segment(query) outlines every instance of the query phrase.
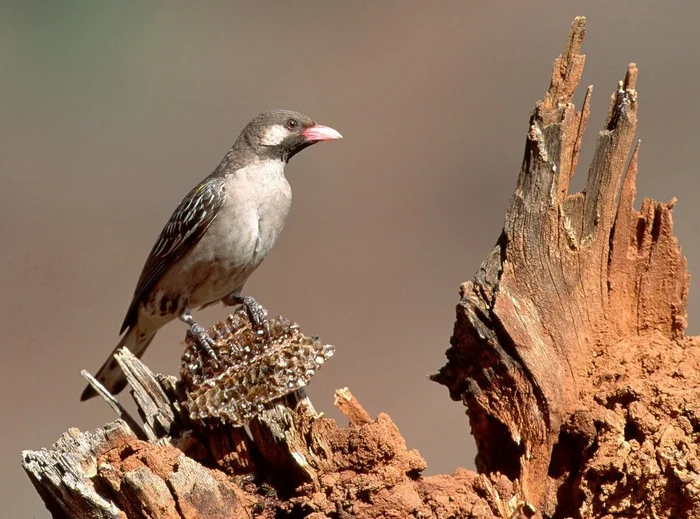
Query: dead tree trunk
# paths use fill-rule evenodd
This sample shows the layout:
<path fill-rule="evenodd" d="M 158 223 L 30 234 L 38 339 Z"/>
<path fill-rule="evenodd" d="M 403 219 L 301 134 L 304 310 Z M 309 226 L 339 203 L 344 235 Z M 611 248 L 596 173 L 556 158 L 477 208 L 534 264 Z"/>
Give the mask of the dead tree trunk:
<path fill-rule="evenodd" d="M 698 360 L 697 339 L 684 337 L 689 276 L 673 232 L 671 210 L 676 200 L 664 204 L 644 199 L 641 212 L 634 209 L 639 143 L 630 156 L 637 120 L 636 66 L 631 64 L 611 99 L 604 129 L 600 132 L 584 193 L 567 193 L 578 159 L 582 135 L 588 120 L 592 88 L 587 90 L 582 110 L 577 112 L 571 100 L 582 74 L 585 56 L 579 54 L 584 34 L 584 18 L 573 23 L 565 51 L 555 62 L 550 88 L 531 116 L 524 161 L 500 239 L 472 282 L 464 283 L 448 363 L 434 379 L 448 387 L 453 398 L 465 400 L 479 451 L 477 462 L 480 473 L 501 473 L 521 482 L 522 498 L 546 515 L 595 517 L 611 513 L 643 517 L 700 517 L 700 506 L 693 488 L 698 488 L 697 444 L 699 397 L 694 372 Z M 669 449 L 668 437 L 677 428 L 686 443 Z"/>
<path fill-rule="evenodd" d="M 501 236 L 472 281 L 464 283 L 447 364 L 432 378 L 449 388 L 452 399 L 464 401 L 478 448 L 478 474 L 458 468 L 452 476 L 420 476 L 426 464 L 417 452 L 409 449 L 389 416 L 370 417 L 346 389 L 336 394 L 336 403 L 350 423 L 342 428 L 317 413 L 302 391 L 309 378 L 332 355 L 333 349 L 301 334 L 297 326 L 281 319 L 274 322 L 271 343 L 265 343 L 251 330 L 244 311 L 212 329 L 218 361 L 202 357 L 189 343 L 184 354 L 181 381 L 153 374 L 127 351 L 116 356 L 129 378 L 144 425 L 129 417 L 109 393 L 101 392 L 121 418 L 92 433 L 68 432 L 49 450 L 24 452 L 23 466 L 54 517 L 145 518 L 331 517 L 335 518 L 418 517 L 577 517 L 700 517 L 700 390 L 700 339 L 684 337 L 689 276 L 671 227 L 674 201 L 664 204 L 645 199 L 639 212 L 633 208 L 639 144 L 632 150 L 637 117 L 636 67 L 632 64 L 612 98 L 583 193 L 568 194 L 589 113 L 591 87 L 579 113 L 571 102 L 583 70 L 584 18 L 574 20 L 564 54 L 556 60 L 550 88 L 531 116 L 524 161 Z"/>

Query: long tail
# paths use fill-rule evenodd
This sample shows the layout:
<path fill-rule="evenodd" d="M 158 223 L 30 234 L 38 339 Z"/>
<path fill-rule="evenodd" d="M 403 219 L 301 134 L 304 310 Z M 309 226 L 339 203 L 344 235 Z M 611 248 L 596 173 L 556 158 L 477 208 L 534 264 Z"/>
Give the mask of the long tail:
<path fill-rule="evenodd" d="M 139 329 L 135 326 L 130 329 L 121 339 L 106 361 L 99 370 L 95 378 L 112 394 L 116 394 L 122 391 L 127 383 L 126 377 L 118 364 L 114 358 L 114 354 L 120 349 L 125 346 L 137 357 L 141 357 L 155 336 L 155 332 L 140 339 L 139 338 Z M 84 401 L 98 395 L 97 392 L 89 384 L 83 392 L 80 399 Z"/>

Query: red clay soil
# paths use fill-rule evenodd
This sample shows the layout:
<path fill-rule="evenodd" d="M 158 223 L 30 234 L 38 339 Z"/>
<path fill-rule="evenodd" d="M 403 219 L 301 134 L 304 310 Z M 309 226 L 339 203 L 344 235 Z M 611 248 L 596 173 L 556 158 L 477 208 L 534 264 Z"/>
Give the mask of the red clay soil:
<path fill-rule="evenodd" d="M 414 517 L 467 518 L 509 517 L 518 508 L 517 485 L 499 474 L 488 477 L 460 468 L 452 475 L 420 476 L 427 464 L 416 450 L 408 450 L 398 428 L 385 413 L 370 422 L 338 428 L 333 420 L 321 418 L 313 424 L 311 435 L 323 435 L 330 446 L 328 470 L 319 473 L 317 484 L 308 483 L 295 489 L 294 496 L 282 496 L 216 469 L 205 468 L 170 445 L 153 445 L 133 438 L 98 457 L 95 484 L 111 487 L 110 495 L 126 494 L 118 503 L 135 502 L 129 493 L 139 492 L 138 500 L 153 517 L 232 517 L 268 517 L 407 518 Z M 700 460 L 697 455 L 700 430 L 700 338 L 668 339 L 660 335 L 624 341 L 612 347 L 599 349 L 588 369 L 588 377 L 579 377 L 580 407 L 565 424 L 552 458 L 550 476 L 567 480 L 560 490 L 556 516 L 563 517 L 693 518 L 700 509 Z M 197 497 L 197 479 L 214 478 L 216 494 Z M 150 491 L 141 482 L 155 480 L 168 487 L 168 492 Z M 557 467 L 573 467 L 575 457 L 580 468 L 567 474 L 557 474 Z M 150 503 L 146 496 L 172 497 Z M 156 477 L 138 478 L 143 472 Z M 212 488 L 211 480 L 202 487 Z"/>
<path fill-rule="evenodd" d="M 510 496 L 513 487 L 506 478 L 490 479 L 460 468 L 452 475 L 420 476 L 427 464 L 416 450 L 407 450 L 404 439 L 388 415 L 381 414 L 373 422 L 338 429 L 333 420 L 318 419 L 318 431 L 326 431 L 330 440 L 333 469 L 319 475 L 318 484 L 306 484 L 296 489 L 295 496 L 286 499 L 270 490 L 212 468 L 206 469 L 174 447 L 155 445 L 135 439 L 126 442 L 98 458 L 95 484 L 112 486 L 110 495 L 122 506 L 134 501 L 131 493 L 139 491 L 138 500 L 153 518 L 208 517 L 236 518 L 249 516 L 251 510 L 259 517 L 363 518 L 454 517 L 500 517 L 493 512 L 506 508 L 499 496 Z M 208 474 L 217 482 L 218 495 L 196 496 L 197 488 L 196 479 L 203 477 L 201 473 Z M 149 472 L 148 481 L 159 480 L 169 488 L 166 492 L 135 488 L 139 481 L 132 475 Z M 194 464 L 202 468 L 189 484 L 173 484 L 184 463 L 189 465 L 185 472 L 189 474 Z M 156 502 L 147 500 L 148 495 L 160 497 Z M 212 488 L 208 481 L 203 487 Z M 134 512 L 133 517 L 142 517 Z"/>
<path fill-rule="evenodd" d="M 700 432 L 700 338 L 696 337 L 673 340 L 657 335 L 624 341 L 606 350 L 601 350 L 591 363 L 588 379 L 580 386 L 581 408 L 565 426 L 570 440 L 584 452 L 582 466 L 567 490 L 575 498 L 571 501 L 580 511 L 580 517 L 696 518 L 700 516 L 700 461 L 698 451 Z"/>

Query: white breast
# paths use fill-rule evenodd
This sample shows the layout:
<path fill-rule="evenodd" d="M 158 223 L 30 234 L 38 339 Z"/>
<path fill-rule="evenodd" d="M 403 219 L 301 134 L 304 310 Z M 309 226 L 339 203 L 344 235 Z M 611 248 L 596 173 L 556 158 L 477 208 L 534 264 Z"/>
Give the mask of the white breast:
<path fill-rule="evenodd" d="M 238 170 L 226 177 L 226 202 L 206 232 L 192 250 L 167 272 L 157 288 L 167 294 L 182 294 L 194 308 L 217 301 L 235 291 L 241 290 L 248 278 L 264 259 L 275 243 L 283 228 L 291 203 L 291 189 L 284 175 L 284 163 L 280 161 L 266 161 Z"/>
<path fill-rule="evenodd" d="M 291 203 L 291 189 L 284 175 L 284 163 L 279 161 L 268 161 L 239 170 L 227 178 L 226 191 L 227 201 L 221 213 L 212 225 L 217 227 L 216 235 L 220 236 L 218 243 L 213 243 L 215 260 L 219 267 L 230 273 L 231 285 L 242 285 L 271 250 L 283 228 Z"/>

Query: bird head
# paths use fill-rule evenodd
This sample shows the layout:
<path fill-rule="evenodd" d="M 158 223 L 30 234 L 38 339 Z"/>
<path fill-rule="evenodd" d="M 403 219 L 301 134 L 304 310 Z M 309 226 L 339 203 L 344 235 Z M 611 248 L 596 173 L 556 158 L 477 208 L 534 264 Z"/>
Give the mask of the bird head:
<path fill-rule="evenodd" d="M 297 112 L 285 110 L 271 110 L 260 114 L 251 121 L 243 131 L 239 140 L 244 139 L 259 157 L 287 161 L 302 150 L 318 142 L 330 140 L 341 139 L 342 135 L 332 128 L 318 124 L 308 116 Z"/>

